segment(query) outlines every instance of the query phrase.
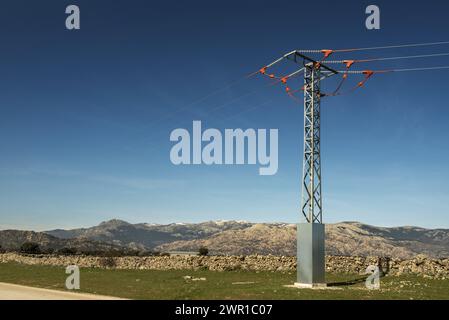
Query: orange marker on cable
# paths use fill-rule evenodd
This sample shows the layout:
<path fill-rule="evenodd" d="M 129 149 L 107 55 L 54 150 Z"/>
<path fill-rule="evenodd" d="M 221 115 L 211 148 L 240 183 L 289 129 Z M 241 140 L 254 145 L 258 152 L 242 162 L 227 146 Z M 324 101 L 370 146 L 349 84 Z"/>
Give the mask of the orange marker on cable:
<path fill-rule="evenodd" d="M 365 78 L 367 78 L 371 77 L 374 73 L 374 71 L 370 70 L 365 70 L 361 72 L 367 77 Z"/>
<path fill-rule="evenodd" d="M 334 51 L 335 50 L 324 49 L 320 51 L 322 52 L 321 53 L 325 54 L 324 55 L 324 59 L 323 60 L 329 57 Z"/>
<path fill-rule="evenodd" d="M 355 63 L 355 60 L 344 60 L 343 62 L 346 66 L 347 70 L 348 69 Z"/>

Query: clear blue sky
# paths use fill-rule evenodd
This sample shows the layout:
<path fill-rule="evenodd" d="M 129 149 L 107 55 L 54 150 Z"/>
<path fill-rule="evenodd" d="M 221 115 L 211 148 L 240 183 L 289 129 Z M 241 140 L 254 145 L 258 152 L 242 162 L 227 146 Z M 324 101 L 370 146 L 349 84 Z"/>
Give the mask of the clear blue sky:
<path fill-rule="evenodd" d="M 0 9 L 0 227 L 41 230 L 92 225 L 109 218 L 119 218 L 132 222 L 166 223 L 227 219 L 298 222 L 299 214 L 302 138 L 302 108 L 284 95 L 279 87 L 267 87 L 265 79 L 244 80 L 214 95 L 209 95 L 288 51 L 299 48 L 342 48 L 449 40 L 448 3 L 443 1 L 320 1 L 318 6 L 312 1 L 191 1 L 154 3 L 149 1 L 30 1 L 2 1 Z M 376 225 L 413 225 L 449 228 L 449 125 L 449 72 L 440 71 L 375 75 L 365 88 L 352 95 L 324 99 L 322 106 L 322 143 L 324 222 L 355 220 Z M 256 166 L 173 166 L 169 159 L 169 133 L 175 128 L 190 128 L 193 120 L 201 120 L 207 128 L 279 128 L 279 170 L 276 176 L 259 176 Z M 449 65 L 449 57 L 427 60 L 395 61 L 371 64 L 372 68 Z M 378 51 L 353 56 L 390 56 L 449 51 L 449 46 Z M 366 5 L 376 3 L 381 8 L 381 31 L 368 31 L 364 25 Z M 65 30 L 65 6 L 78 3 L 81 10 L 81 31 Z"/>

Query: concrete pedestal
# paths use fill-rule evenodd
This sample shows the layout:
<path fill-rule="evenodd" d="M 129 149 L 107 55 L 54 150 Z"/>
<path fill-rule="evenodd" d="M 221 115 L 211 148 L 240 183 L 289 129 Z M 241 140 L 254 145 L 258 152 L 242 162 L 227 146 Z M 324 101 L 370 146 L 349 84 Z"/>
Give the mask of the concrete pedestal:
<path fill-rule="evenodd" d="M 326 286 L 325 277 L 325 225 L 318 223 L 301 223 L 297 225 L 297 282 L 294 286 L 308 288 L 321 287 L 321 288 Z"/>
<path fill-rule="evenodd" d="M 326 283 L 312 284 L 307 284 L 301 283 L 295 282 L 297 283 L 294 283 L 293 287 L 301 289 L 323 289 L 327 288 L 327 284 Z"/>

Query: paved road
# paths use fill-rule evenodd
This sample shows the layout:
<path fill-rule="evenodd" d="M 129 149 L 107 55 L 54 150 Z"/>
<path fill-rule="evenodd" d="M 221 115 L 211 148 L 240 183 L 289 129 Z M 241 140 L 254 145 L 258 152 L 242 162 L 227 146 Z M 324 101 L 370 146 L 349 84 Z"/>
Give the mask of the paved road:
<path fill-rule="evenodd" d="M 120 298 L 88 294 L 76 293 L 61 291 L 45 289 L 36 288 L 4 283 L 0 283 L 0 300 L 116 300 Z"/>

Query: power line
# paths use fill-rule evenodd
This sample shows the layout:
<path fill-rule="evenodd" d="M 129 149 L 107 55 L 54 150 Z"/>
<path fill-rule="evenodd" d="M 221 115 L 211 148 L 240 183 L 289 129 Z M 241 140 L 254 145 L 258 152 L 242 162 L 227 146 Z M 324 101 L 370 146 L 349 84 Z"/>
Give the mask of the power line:
<path fill-rule="evenodd" d="M 376 73 L 380 73 L 401 72 L 419 71 L 440 70 L 449 69 L 449 66 L 434 66 L 436 67 L 431 67 L 411 68 L 394 69 L 378 70 L 369 70 L 371 72 Z M 368 70 L 338 70 L 339 73 L 358 74 L 365 74 Z"/>
<path fill-rule="evenodd" d="M 400 69 L 396 69 L 390 70 L 393 72 L 400 72 L 417 71 L 421 71 L 434 70 L 438 70 L 449 69 L 449 66 L 440 66 L 436 67 L 430 67 L 416 68 Z"/>
<path fill-rule="evenodd" d="M 429 46 L 442 45 L 449 44 L 449 41 L 443 41 L 445 42 L 440 42 L 420 43 L 411 44 L 393 45 L 388 46 L 368 47 L 363 48 L 343 49 L 339 49 L 333 51 L 335 52 L 352 52 L 356 51 L 377 50 L 388 49 L 399 48 L 416 47 Z"/>
<path fill-rule="evenodd" d="M 444 45 L 449 44 L 449 41 L 442 41 L 440 42 L 416 43 L 412 44 L 406 44 L 394 45 L 382 46 L 370 47 L 354 48 L 340 49 L 330 50 L 333 52 L 353 52 L 358 51 L 377 50 L 388 49 L 399 48 L 418 47 L 429 46 Z M 309 50 L 305 49 L 307 50 L 297 50 L 298 52 L 307 53 L 323 53 L 323 50 Z"/>
<path fill-rule="evenodd" d="M 291 75 L 303 74 L 307 64 L 303 62 L 304 67 L 288 75 L 279 77 L 267 72 L 269 68 L 285 59 L 291 60 L 293 54 L 293 61 L 296 62 L 298 57 L 303 60 L 314 66 L 314 68 L 319 69 L 322 76 L 319 80 L 323 80 L 328 77 L 337 74 L 344 74 L 342 79 L 332 94 L 322 94 L 325 96 L 332 96 L 341 95 L 339 93 L 350 74 L 363 74 L 365 78 L 356 85 L 351 91 L 364 86 L 367 81 L 375 74 L 398 72 L 427 71 L 432 70 L 442 70 L 449 69 L 449 66 L 422 67 L 418 68 L 402 68 L 378 70 L 349 70 L 354 63 L 406 59 L 431 58 L 449 56 L 449 52 L 414 55 L 388 57 L 370 58 L 351 60 L 343 60 L 325 61 L 333 52 L 344 52 L 368 50 L 425 46 L 449 44 L 449 41 L 441 42 L 421 43 L 373 47 L 365 48 L 330 50 L 326 49 L 320 50 L 298 50 L 287 53 L 280 58 L 260 69 L 258 73 L 267 76 L 272 79 L 277 79 L 273 84 L 281 82 L 286 86 L 285 90 L 288 95 L 292 98 L 299 101 L 294 94 L 299 91 L 306 91 L 310 89 L 305 85 L 298 89 L 294 90 L 288 85 Z M 335 70 L 325 66 L 324 64 L 336 64 L 341 63 L 346 64 L 346 70 Z M 300 52 L 309 53 L 320 53 L 324 55 L 319 61 L 308 57 Z"/>
<path fill-rule="evenodd" d="M 153 126 L 172 118 L 182 112 L 189 110 L 193 106 L 200 104 L 210 98 L 218 94 L 225 92 L 244 80 L 248 78 L 248 76 L 244 76 L 229 82 L 228 83 L 196 100 L 180 107 L 170 112 L 166 113 L 159 118 L 152 121 L 147 124 Z"/>
<path fill-rule="evenodd" d="M 332 64 L 347 63 L 348 61 L 352 61 L 355 63 L 369 62 L 382 61 L 393 60 L 410 59 L 425 58 L 434 57 L 449 56 L 449 53 L 438 53 L 434 54 L 427 54 L 419 55 L 403 56 L 389 57 L 373 58 L 365 59 L 345 60 L 330 60 L 325 62 L 328 64 Z"/>

